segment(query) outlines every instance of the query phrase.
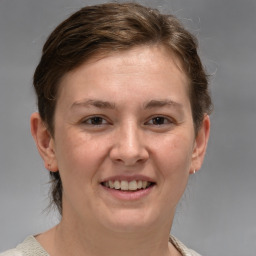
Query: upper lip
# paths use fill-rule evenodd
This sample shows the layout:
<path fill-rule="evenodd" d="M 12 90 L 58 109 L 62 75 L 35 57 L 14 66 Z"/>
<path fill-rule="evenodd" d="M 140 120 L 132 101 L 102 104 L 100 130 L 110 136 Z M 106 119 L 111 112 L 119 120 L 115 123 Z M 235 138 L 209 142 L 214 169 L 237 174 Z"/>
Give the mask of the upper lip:
<path fill-rule="evenodd" d="M 130 175 L 132 176 L 124 175 L 117 175 L 113 176 L 110 176 L 100 181 L 100 183 L 111 181 L 119 180 L 120 181 L 127 181 L 129 182 L 134 180 L 138 181 L 142 180 L 140 181 L 147 181 L 152 183 L 156 183 L 155 180 L 147 176 L 141 175 Z"/>

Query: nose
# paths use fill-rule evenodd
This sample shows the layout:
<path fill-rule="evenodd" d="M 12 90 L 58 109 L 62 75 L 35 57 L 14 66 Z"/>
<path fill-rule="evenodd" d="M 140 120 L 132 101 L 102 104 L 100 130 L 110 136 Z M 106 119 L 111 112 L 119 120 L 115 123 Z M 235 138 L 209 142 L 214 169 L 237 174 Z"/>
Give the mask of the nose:
<path fill-rule="evenodd" d="M 129 124 L 131 125 L 125 125 L 124 127 L 120 127 L 116 133 L 115 133 L 113 142 L 113 146 L 110 151 L 110 158 L 115 162 L 121 163 L 125 166 L 133 166 L 139 163 L 144 163 L 149 158 L 149 154 L 148 150 L 146 146 L 145 139 L 142 131 L 135 125 Z"/>

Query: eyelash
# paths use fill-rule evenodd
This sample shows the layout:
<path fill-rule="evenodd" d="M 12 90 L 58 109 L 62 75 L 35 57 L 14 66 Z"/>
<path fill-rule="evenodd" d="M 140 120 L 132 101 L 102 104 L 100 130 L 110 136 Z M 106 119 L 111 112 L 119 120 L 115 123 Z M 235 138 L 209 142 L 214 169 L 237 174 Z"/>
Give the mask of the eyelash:
<path fill-rule="evenodd" d="M 94 116 L 90 117 L 82 121 L 83 125 L 84 124 L 95 126 L 101 126 L 109 123 L 106 119 L 100 116 Z M 101 121 L 101 123 L 99 124 L 94 124 L 93 122 L 95 121 Z M 102 123 L 103 122 L 105 123 Z"/>
<path fill-rule="evenodd" d="M 150 125 L 157 126 L 166 125 L 174 123 L 171 119 L 163 116 L 155 116 L 153 117 L 148 121 L 145 123 Z M 160 124 L 154 124 L 154 121 L 161 121 Z M 153 121 L 152 122 L 152 123 L 149 122 Z"/>
<path fill-rule="evenodd" d="M 174 123 L 173 121 L 166 117 L 162 116 L 153 116 L 155 117 L 151 117 L 146 123 L 145 121 L 145 125 L 159 126 L 166 125 Z M 109 123 L 104 117 L 98 116 L 92 116 L 82 121 L 83 124 L 85 124 L 93 126 L 101 126 Z M 161 123 L 156 123 L 156 122 L 160 122 Z M 98 123 L 99 122 L 101 123 Z"/>

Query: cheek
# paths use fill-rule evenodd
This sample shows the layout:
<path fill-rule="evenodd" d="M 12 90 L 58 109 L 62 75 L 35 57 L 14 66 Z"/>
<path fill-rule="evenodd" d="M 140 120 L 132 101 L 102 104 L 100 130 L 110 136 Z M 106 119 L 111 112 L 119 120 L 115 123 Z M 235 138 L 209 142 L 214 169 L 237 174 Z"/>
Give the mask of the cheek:
<path fill-rule="evenodd" d="M 173 201 L 178 201 L 185 189 L 188 180 L 191 163 L 192 156 L 193 140 L 190 138 L 194 138 L 182 133 L 177 134 L 172 134 L 161 140 L 159 140 L 163 142 L 159 142 L 158 145 L 159 150 L 155 151 L 156 161 L 158 165 L 157 168 L 158 169 L 164 184 L 164 190 L 167 194 L 171 195 Z"/>
<path fill-rule="evenodd" d="M 60 172 L 66 175 L 71 175 L 74 177 L 79 176 L 83 177 L 87 179 L 89 178 L 91 179 L 94 173 L 105 158 L 106 150 L 103 142 L 101 138 L 97 139 L 90 135 L 86 135 L 82 132 L 76 132 L 74 133 L 66 133 L 66 136 L 62 136 L 63 139 L 59 138 L 59 143 L 57 149 L 57 160 Z"/>
<path fill-rule="evenodd" d="M 82 133 L 78 133 L 74 134 L 70 133 L 60 137 L 59 136 L 56 151 L 56 155 L 63 186 L 63 202 L 72 205 L 75 207 L 74 203 L 78 201 L 85 204 L 90 203 L 85 199 L 91 196 L 92 191 L 88 188 L 90 188 L 96 184 L 94 178 L 101 162 L 100 157 L 101 152 L 100 151 L 102 147 L 97 143 L 92 143 L 92 141 L 89 137 L 85 137 Z"/>
<path fill-rule="evenodd" d="M 189 169 L 191 161 L 193 144 L 191 140 L 187 135 L 187 137 L 182 134 L 173 134 L 159 140 L 154 143 L 156 149 L 154 153 L 158 160 L 158 163 L 163 167 L 163 171 L 165 171 L 165 175 L 184 175 Z"/>
<path fill-rule="evenodd" d="M 191 163 L 191 156 L 192 154 L 190 141 L 185 138 L 181 136 L 175 137 L 169 140 L 170 141 L 166 140 L 166 151 L 158 153 L 162 155 L 161 162 L 165 163 L 162 169 L 162 173 L 161 173 L 163 181 L 164 186 L 162 191 L 167 199 L 170 206 L 176 207 L 186 188 L 189 176 L 190 167 Z"/>

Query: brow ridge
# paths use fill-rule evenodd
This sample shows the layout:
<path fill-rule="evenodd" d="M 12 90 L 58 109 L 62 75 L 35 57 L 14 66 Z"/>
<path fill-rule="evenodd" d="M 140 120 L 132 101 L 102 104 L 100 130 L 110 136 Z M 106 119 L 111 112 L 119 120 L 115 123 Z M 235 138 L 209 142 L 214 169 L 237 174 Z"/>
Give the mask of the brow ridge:
<path fill-rule="evenodd" d="M 86 107 L 90 107 L 90 106 L 102 109 L 115 109 L 115 104 L 107 101 L 97 100 L 92 99 L 88 99 L 86 100 L 85 100 L 73 103 L 71 107 L 71 108 L 81 106 Z"/>
<path fill-rule="evenodd" d="M 172 106 L 178 108 L 182 108 L 182 105 L 179 103 L 169 99 L 164 99 L 162 100 L 152 100 L 146 103 L 144 106 L 145 109 L 155 108 L 159 107 Z"/>
<path fill-rule="evenodd" d="M 101 109 L 115 109 L 116 107 L 115 103 L 107 101 L 100 100 L 94 99 L 86 99 L 86 100 L 75 102 L 72 104 L 71 108 L 82 106 L 83 107 L 91 107 L 89 106 L 95 107 Z M 182 108 L 182 105 L 179 103 L 169 99 L 165 99 L 161 100 L 150 100 L 150 101 L 143 104 L 143 108 L 146 109 L 157 108 L 159 107 L 172 106 L 176 108 Z"/>

